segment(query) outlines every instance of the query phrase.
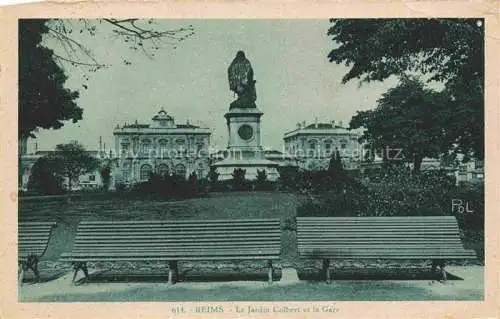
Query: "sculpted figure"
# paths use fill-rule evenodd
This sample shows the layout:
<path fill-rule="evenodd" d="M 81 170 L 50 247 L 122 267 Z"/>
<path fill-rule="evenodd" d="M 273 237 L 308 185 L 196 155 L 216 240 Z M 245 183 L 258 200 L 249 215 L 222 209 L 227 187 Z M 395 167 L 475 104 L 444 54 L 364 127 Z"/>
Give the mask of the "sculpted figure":
<path fill-rule="evenodd" d="M 237 107 L 240 108 L 255 108 L 256 95 L 254 75 L 252 67 L 249 60 L 245 56 L 244 51 L 238 51 L 235 58 L 233 60 L 228 69 L 228 77 L 230 90 L 237 94 L 238 98 L 230 104 L 230 109 Z"/>

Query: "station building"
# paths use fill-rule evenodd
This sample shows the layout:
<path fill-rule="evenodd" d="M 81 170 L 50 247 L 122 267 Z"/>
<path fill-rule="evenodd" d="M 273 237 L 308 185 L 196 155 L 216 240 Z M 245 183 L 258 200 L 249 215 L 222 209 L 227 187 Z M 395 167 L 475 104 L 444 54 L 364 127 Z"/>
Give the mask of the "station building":
<path fill-rule="evenodd" d="M 139 124 L 139 123 L 119 125 L 115 128 L 113 133 L 115 142 L 116 159 L 112 175 L 114 184 L 118 183 L 131 184 L 148 180 L 152 172 L 162 175 L 178 175 L 187 178 L 193 171 L 199 179 L 206 177 L 210 168 L 210 162 L 209 149 L 211 132 L 209 128 L 193 125 L 188 122 L 184 124 L 176 124 L 173 117 L 167 114 L 162 108 L 157 114 L 152 117 L 151 124 Z"/>
<path fill-rule="evenodd" d="M 345 170 L 351 170 L 358 169 L 363 159 L 363 145 L 357 142 L 363 131 L 359 130 L 351 130 L 343 126 L 342 121 L 325 123 L 317 123 L 307 124 L 304 122 L 298 123 L 295 129 L 284 134 L 283 141 L 284 139 L 285 152 L 296 158 L 299 167 L 303 170 L 326 170 L 333 152 L 339 151 Z"/>

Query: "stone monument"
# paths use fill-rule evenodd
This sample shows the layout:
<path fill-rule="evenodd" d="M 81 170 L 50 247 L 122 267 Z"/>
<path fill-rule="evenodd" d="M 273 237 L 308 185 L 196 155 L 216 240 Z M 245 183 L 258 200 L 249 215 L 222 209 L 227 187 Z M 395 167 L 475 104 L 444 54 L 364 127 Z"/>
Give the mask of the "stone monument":
<path fill-rule="evenodd" d="M 217 168 L 220 180 L 225 180 L 232 179 L 233 170 L 238 168 L 246 170 L 245 178 L 251 180 L 255 179 L 259 170 L 265 170 L 268 180 L 276 180 L 279 176 L 277 169 L 278 164 L 265 159 L 264 150 L 261 145 L 260 123 L 263 113 L 256 106 L 256 94 L 254 74 L 250 61 L 246 58 L 243 51 L 238 51 L 228 70 L 229 89 L 237 95 L 237 99 L 230 104 L 229 112 L 225 114 L 228 130 L 228 146 L 224 159 L 212 165 Z"/>

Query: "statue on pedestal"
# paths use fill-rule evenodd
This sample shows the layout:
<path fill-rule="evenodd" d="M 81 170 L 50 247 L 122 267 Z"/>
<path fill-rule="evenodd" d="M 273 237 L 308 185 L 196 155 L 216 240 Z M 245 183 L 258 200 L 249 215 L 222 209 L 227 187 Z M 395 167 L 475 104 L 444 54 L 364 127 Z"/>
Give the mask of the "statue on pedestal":
<path fill-rule="evenodd" d="M 238 51 L 234 59 L 228 69 L 228 77 L 230 90 L 237 94 L 238 98 L 230 104 L 230 109 L 235 108 L 256 108 L 256 95 L 255 84 L 256 82 L 253 78 L 253 70 L 249 60 L 245 56 L 244 51 Z"/>

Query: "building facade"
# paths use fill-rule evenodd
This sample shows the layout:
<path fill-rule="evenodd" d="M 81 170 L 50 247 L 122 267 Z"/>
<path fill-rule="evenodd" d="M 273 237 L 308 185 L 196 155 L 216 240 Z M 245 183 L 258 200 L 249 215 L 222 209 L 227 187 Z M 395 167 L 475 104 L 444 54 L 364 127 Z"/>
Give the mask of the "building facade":
<path fill-rule="evenodd" d="M 343 126 L 341 121 L 337 122 L 333 121 L 329 123 L 315 123 L 307 125 L 305 122 L 298 123 L 296 129 L 289 132 L 285 133 L 283 138 L 285 146 L 285 152 L 296 158 L 299 167 L 303 170 L 326 170 L 333 152 L 339 151 L 345 170 L 352 170 L 359 169 L 359 166 L 363 159 L 363 145 L 358 142 L 358 138 L 363 134 L 360 130 L 351 130 Z"/>
<path fill-rule="evenodd" d="M 152 172 L 162 176 L 169 175 L 177 175 L 187 178 L 193 171 L 199 179 L 206 177 L 209 171 L 210 165 L 209 149 L 211 132 L 208 128 L 204 128 L 190 124 L 176 124 L 171 116 L 162 109 L 152 118 L 152 124 L 134 124 L 117 126 L 113 133 L 115 140 L 115 151 L 117 155 L 112 175 L 113 184 L 119 183 L 130 184 L 148 180 Z"/>

